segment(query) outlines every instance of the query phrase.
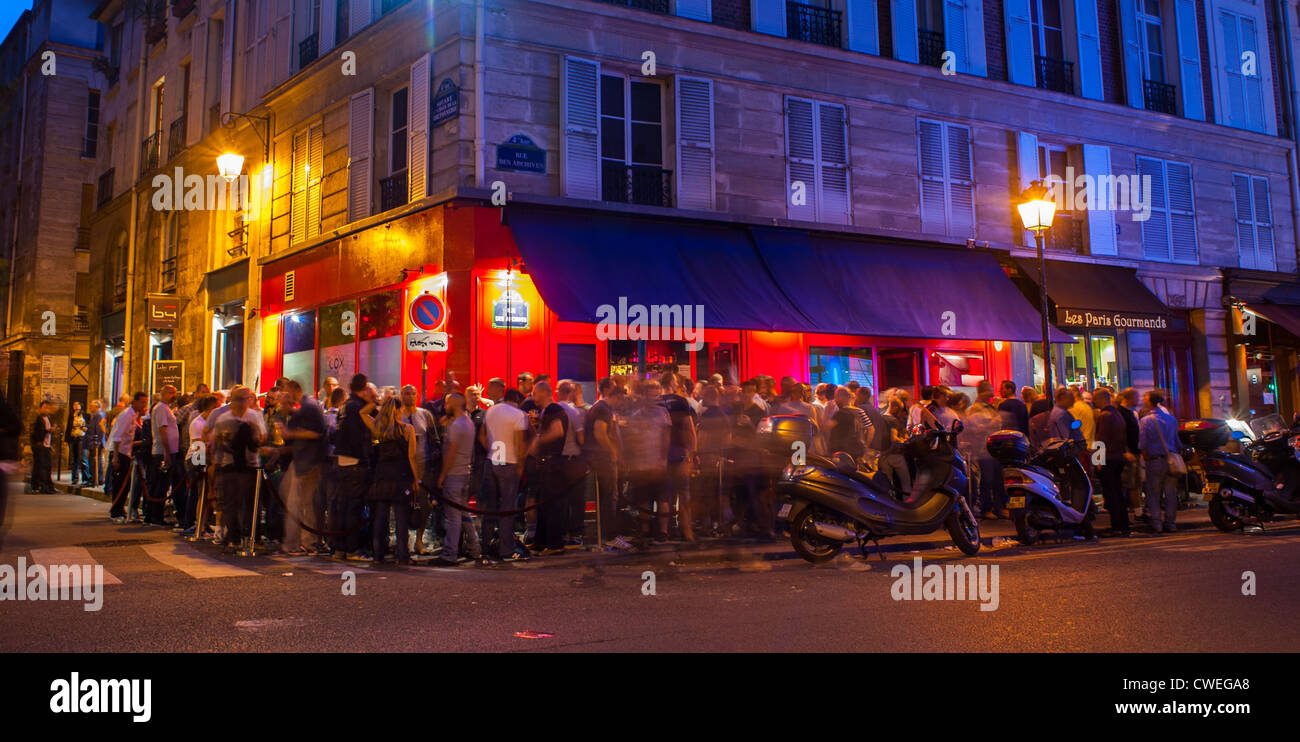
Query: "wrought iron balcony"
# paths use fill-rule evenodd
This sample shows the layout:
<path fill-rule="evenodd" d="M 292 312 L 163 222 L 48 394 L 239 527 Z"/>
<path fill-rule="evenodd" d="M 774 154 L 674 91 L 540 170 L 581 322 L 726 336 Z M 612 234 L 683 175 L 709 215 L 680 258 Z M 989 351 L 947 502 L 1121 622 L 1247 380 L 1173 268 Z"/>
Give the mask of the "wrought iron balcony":
<path fill-rule="evenodd" d="M 945 48 L 944 32 L 925 29 L 918 29 L 918 60 L 921 65 L 937 67 L 942 65 Z"/>
<path fill-rule="evenodd" d="M 159 165 L 161 132 L 155 132 L 141 142 L 141 172 L 142 174 L 156 169 Z"/>
<path fill-rule="evenodd" d="M 183 114 L 171 123 L 169 129 L 168 148 L 167 152 L 169 161 L 178 155 L 186 147 L 186 114 Z"/>
<path fill-rule="evenodd" d="M 670 4 L 669 0 L 598 0 L 605 3 L 617 5 L 663 14 L 670 14 Z"/>
<path fill-rule="evenodd" d="M 381 211 L 386 211 L 399 207 L 408 203 L 408 172 L 404 170 L 380 181 L 380 191 Z"/>
<path fill-rule="evenodd" d="M 841 44 L 841 26 L 842 12 L 786 0 L 787 20 L 787 37 L 808 42 L 839 48 Z"/>
<path fill-rule="evenodd" d="M 1036 56 L 1037 82 L 1037 87 L 1074 95 L 1073 63 L 1066 61 L 1043 56 Z"/>
<path fill-rule="evenodd" d="M 1147 110 L 1169 114 L 1176 115 L 1176 86 L 1150 80 L 1144 80 L 1144 103 Z"/>
<path fill-rule="evenodd" d="M 309 36 L 301 41 L 298 46 L 299 62 L 299 69 L 305 68 L 317 58 L 319 53 L 318 49 L 319 33 Z"/>
<path fill-rule="evenodd" d="M 102 207 L 112 199 L 113 193 L 114 169 L 110 168 L 102 173 L 98 180 L 96 192 L 96 208 Z"/>
<path fill-rule="evenodd" d="M 603 162 L 602 167 L 602 200 L 642 205 L 672 207 L 672 171 L 655 166 L 637 165 L 626 165 L 616 162 Z"/>
<path fill-rule="evenodd" d="M 232 257 L 242 257 L 247 255 L 247 236 L 248 232 L 247 223 L 241 221 L 234 229 L 228 232 L 228 236 L 231 240 L 231 244 L 227 249 L 227 253 Z"/>
<path fill-rule="evenodd" d="M 170 288 L 175 286 L 177 278 L 178 256 L 173 255 L 168 257 L 164 257 L 161 263 L 161 280 L 163 288 Z"/>

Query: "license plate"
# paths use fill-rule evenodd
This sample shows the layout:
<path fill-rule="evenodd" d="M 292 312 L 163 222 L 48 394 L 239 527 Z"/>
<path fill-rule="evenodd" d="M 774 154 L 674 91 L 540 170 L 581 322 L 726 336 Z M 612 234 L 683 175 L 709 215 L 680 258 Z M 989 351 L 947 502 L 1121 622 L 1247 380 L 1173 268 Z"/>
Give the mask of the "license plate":
<path fill-rule="evenodd" d="M 1024 509 L 1026 504 L 1026 497 L 1022 496 L 1017 497 L 1009 497 L 1007 501 L 1007 509 Z"/>
<path fill-rule="evenodd" d="M 787 519 L 789 514 L 792 507 L 790 503 L 782 504 L 777 513 L 777 518 L 782 519 Z"/>
<path fill-rule="evenodd" d="M 1212 495 L 1218 493 L 1220 488 L 1220 482 L 1203 482 L 1202 493 L 1206 495 Z"/>

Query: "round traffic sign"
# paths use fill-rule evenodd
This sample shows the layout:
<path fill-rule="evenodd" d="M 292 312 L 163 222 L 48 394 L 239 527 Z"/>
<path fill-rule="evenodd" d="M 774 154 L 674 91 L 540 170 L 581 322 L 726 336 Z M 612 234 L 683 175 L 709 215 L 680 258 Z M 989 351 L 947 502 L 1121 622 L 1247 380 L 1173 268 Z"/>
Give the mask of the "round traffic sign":
<path fill-rule="evenodd" d="M 445 324 L 446 316 L 446 309 L 444 304 L 436 295 L 429 293 L 424 293 L 413 299 L 410 305 L 409 316 L 414 327 L 418 330 L 426 332 L 434 332 L 438 330 Z"/>

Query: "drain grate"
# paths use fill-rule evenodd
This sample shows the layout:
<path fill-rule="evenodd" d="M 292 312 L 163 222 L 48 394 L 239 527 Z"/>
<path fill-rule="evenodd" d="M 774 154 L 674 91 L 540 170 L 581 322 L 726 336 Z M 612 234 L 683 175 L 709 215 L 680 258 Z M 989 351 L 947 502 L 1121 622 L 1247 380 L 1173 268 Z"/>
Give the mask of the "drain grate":
<path fill-rule="evenodd" d="M 101 548 L 130 546 L 146 544 L 159 543 L 159 540 L 151 539 L 138 538 L 140 539 L 125 539 L 107 540 L 86 542 L 75 544 L 75 546 L 85 548 Z"/>

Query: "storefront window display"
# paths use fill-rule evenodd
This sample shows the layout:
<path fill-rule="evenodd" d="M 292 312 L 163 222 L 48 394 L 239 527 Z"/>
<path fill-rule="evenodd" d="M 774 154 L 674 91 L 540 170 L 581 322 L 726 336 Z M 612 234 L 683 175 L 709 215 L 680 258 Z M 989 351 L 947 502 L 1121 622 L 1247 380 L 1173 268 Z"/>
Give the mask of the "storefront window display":
<path fill-rule="evenodd" d="M 810 351 L 809 368 L 809 383 L 815 386 L 822 383 L 841 385 L 854 381 L 871 389 L 874 393 L 875 379 L 872 348 L 867 347 L 811 347 Z"/>
<path fill-rule="evenodd" d="M 283 323 L 283 349 L 282 376 L 295 380 L 305 389 L 314 389 L 315 373 L 315 346 L 316 310 L 308 310 L 287 315 Z"/>
<path fill-rule="evenodd" d="M 983 354 L 972 352 L 950 351 L 932 351 L 929 359 L 931 384 L 948 386 L 952 391 L 966 393 L 972 401 L 976 398 L 978 383 L 986 378 L 985 358 Z"/>
<path fill-rule="evenodd" d="M 637 341 L 633 340 L 610 340 L 609 345 L 610 374 L 632 377 L 648 378 L 659 375 L 666 371 L 670 371 L 690 376 L 690 354 L 687 343 L 658 340 Z"/>
<path fill-rule="evenodd" d="M 358 331 L 359 341 L 357 359 L 357 370 L 368 375 L 375 385 L 401 387 L 401 365 L 403 344 L 402 331 L 402 307 L 401 292 L 392 291 L 361 298 Z"/>
<path fill-rule="evenodd" d="M 333 377 L 346 386 L 349 378 L 356 373 L 357 316 L 357 301 L 347 301 L 323 307 L 319 311 L 319 335 L 318 339 L 320 379 L 322 383 L 326 377 Z"/>

